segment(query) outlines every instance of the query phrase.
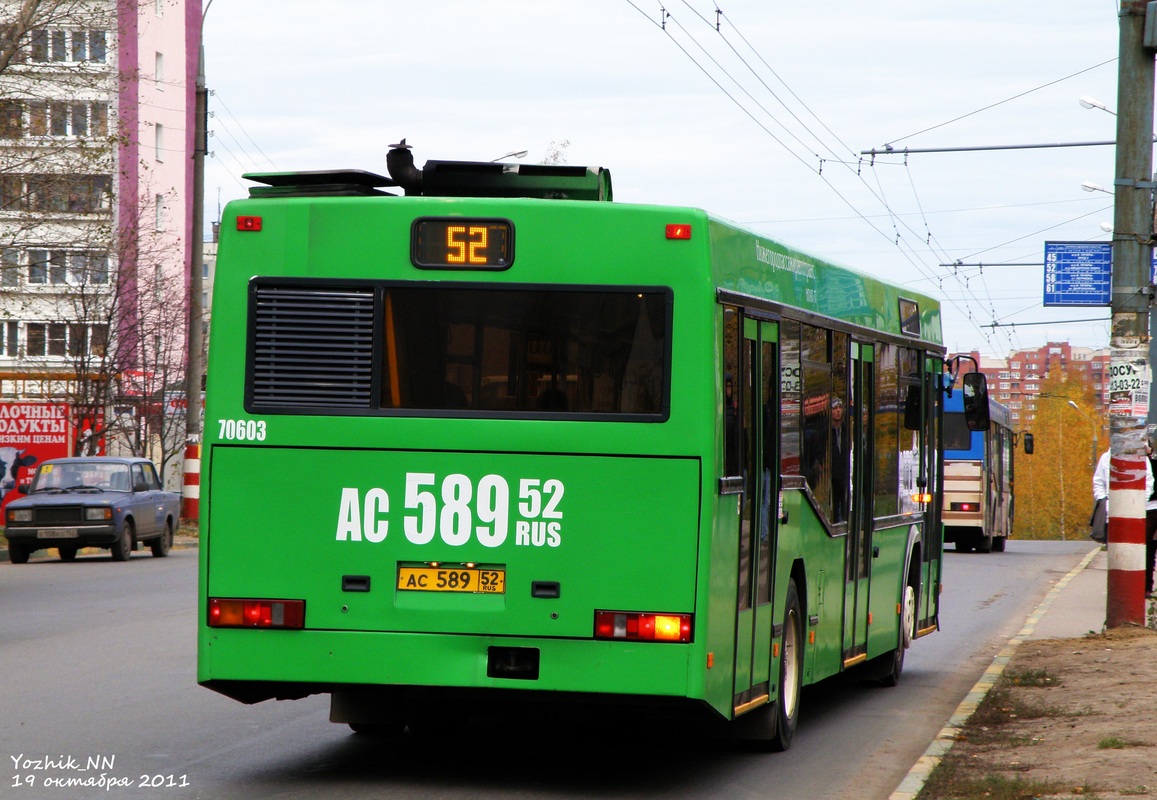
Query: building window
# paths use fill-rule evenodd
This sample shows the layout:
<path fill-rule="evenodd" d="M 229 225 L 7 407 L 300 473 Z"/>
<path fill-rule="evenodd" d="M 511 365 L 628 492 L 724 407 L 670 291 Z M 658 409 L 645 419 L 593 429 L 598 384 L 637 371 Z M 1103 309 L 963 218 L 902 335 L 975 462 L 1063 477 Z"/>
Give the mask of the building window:
<path fill-rule="evenodd" d="M 164 218 L 164 196 L 161 194 L 155 194 L 155 230 L 160 231 L 164 230 L 165 219 Z"/>
<path fill-rule="evenodd" d="M 19 285 L 20 267 L 20 251 L 15 248 L 4 248 L 0 253 L 0 286 L 5 287 L 15 287 Z"/>
<path fill-rule="evenodd" d="M 109 260 L 107 254 L 87 251 L 74 252 L 59 250 L 33 249 L 29 251 L 28 284 L 70 285 L 77 286 L 89 284 L 107 284 L 109 279 Z"/>
<path fill-rule="evenodd" d="M 23 104 L 16 100 L 0 100 L 0 138 L 7 139 L 13 139 L 22 138 L 24 134 L 23 111 Z"/>
<path fill-rule="evenodd" d="M 66 352 L 66 343 L 68 326 L 64 323 L 27 323 L 25 328 L 26 336 L 26 354 L 30 357 L 56 356 L 61 358 Z"/>
<path fill-rule="evenodd" d="M 162 124 L 158 123 L 155 126 L 155 158 L 159 163 L 164 161 L 163 153 L 164 139 L 164 128 Z"/>
<path fill-rule="evenodd" d="M 26 177 L 28 187 L 27 196 L 27 211 L 88 213 L 109 209 L 109 194 L 111 183 L 109 176 L 97 175 L 30 175 Z"/>
<path fill-rule="evenodd" d="M 21 121 L 19 128 L 20 132 L 26 130 L 29 137 L 51 136 L 56 137 L 106 137 L 108 133 L 108 102 L 79 102 L 69 103 L 57 101 L 29 101 L 24 104 L 27 108 L 27 126 Z"/>
<path fill-rule="evenodd" d="M 0 328 L 0 355 L 7 357 L 17 357 L 19 353 L 19 323 L 16 321 L 6 321 Z"/>
<path fill-rule="evenodd" d="M 105 31 L 89 31 L 45 29 L 31 31 L 29 45 L 29 60 L 34 63 L 85 62 L 105 63 L 107 56 L 107 37 Z"/>
<path fill-rule="evenodd" d="M 154 82 L 155 88 L 159 90 L 163 89 L 164 73 L 164 57 L 163 53 L 157 52 L 155 54 L 155 61 Z"/>
<path fill-rule="evenodd" d="M 107 350 L 108 332 L 108 325 L 88 325 L 81 323 L 25 323 L 25 354 L 29 357 L 103 357 Z"/>

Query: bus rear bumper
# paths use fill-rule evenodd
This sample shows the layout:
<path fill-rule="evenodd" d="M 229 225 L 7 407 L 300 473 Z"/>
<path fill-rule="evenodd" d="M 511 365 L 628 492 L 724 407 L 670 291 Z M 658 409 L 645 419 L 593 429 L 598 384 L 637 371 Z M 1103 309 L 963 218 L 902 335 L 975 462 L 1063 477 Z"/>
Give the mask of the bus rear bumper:
<path fill-rule="evenodd" d="M 348 689 L 383 689 L 448 695 L 461 690 L 502 690 L 539 697 L 541 692 L 580 695 L 614 695 L 634 697 L 701 697 L 704 675 L 693 676 L 692 664 L 698 651 L 694 644 L 658 643 L 402 633 L 317 631 L 278 631 L 203 628 L 201 632 L 198 680 L 202 685 L 245 703 L 294 698 Z"/>

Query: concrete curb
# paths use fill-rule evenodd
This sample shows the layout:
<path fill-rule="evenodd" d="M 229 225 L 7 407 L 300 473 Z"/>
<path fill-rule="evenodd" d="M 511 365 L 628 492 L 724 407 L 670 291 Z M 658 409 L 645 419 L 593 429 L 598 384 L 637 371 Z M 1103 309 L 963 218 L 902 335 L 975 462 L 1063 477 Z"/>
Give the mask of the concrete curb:
<path fill-rule="evenodd" d="M 935 739 L 890 796 L 888 800 L 915 800 L 934 769 L 951 748 L 961 729 L 999 678 L 1021 643 L 1030 638 L 1037 625 L 1064 588 L 1091 563 L 1103 548 L 1097 545 L 1074 569 L 1057 581 L 1029 617 L 1019 633 L 1010 640 L 994 659 L 992 663 L 959 705 Z"/>

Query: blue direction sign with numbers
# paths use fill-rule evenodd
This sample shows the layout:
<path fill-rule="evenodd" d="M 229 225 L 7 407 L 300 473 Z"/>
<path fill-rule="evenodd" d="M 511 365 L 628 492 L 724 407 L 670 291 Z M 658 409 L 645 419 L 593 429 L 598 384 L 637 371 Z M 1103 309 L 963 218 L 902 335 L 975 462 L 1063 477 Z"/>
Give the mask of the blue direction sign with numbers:
<path fill-rule="evenodd" d="M 1044 306 L 1108 306 L 1111 299 L 1112 246 L 1109 242 L 1045 242 L 1044 284 Z"/>

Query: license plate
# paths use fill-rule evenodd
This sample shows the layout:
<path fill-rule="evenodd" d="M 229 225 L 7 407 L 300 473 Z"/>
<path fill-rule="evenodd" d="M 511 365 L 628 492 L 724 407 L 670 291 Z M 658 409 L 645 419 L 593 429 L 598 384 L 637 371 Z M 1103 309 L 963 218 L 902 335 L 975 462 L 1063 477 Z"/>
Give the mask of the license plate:
<path fill-rule="evenodd" d="M 37 539 L 70 539 L 78 537 L 78 532 L 76 528 L 61 528 L 57 529 L 38 529 L 37 534 Z"/>
<path fill-rule="evenodd" d="M 397 589 L 407 591 L 451 592 L 468 593 L 503 594 L 505 590 L 505 569 L 499 569 L 458 567 L 460 568 L 436 567 L 399 567 Z"/>

